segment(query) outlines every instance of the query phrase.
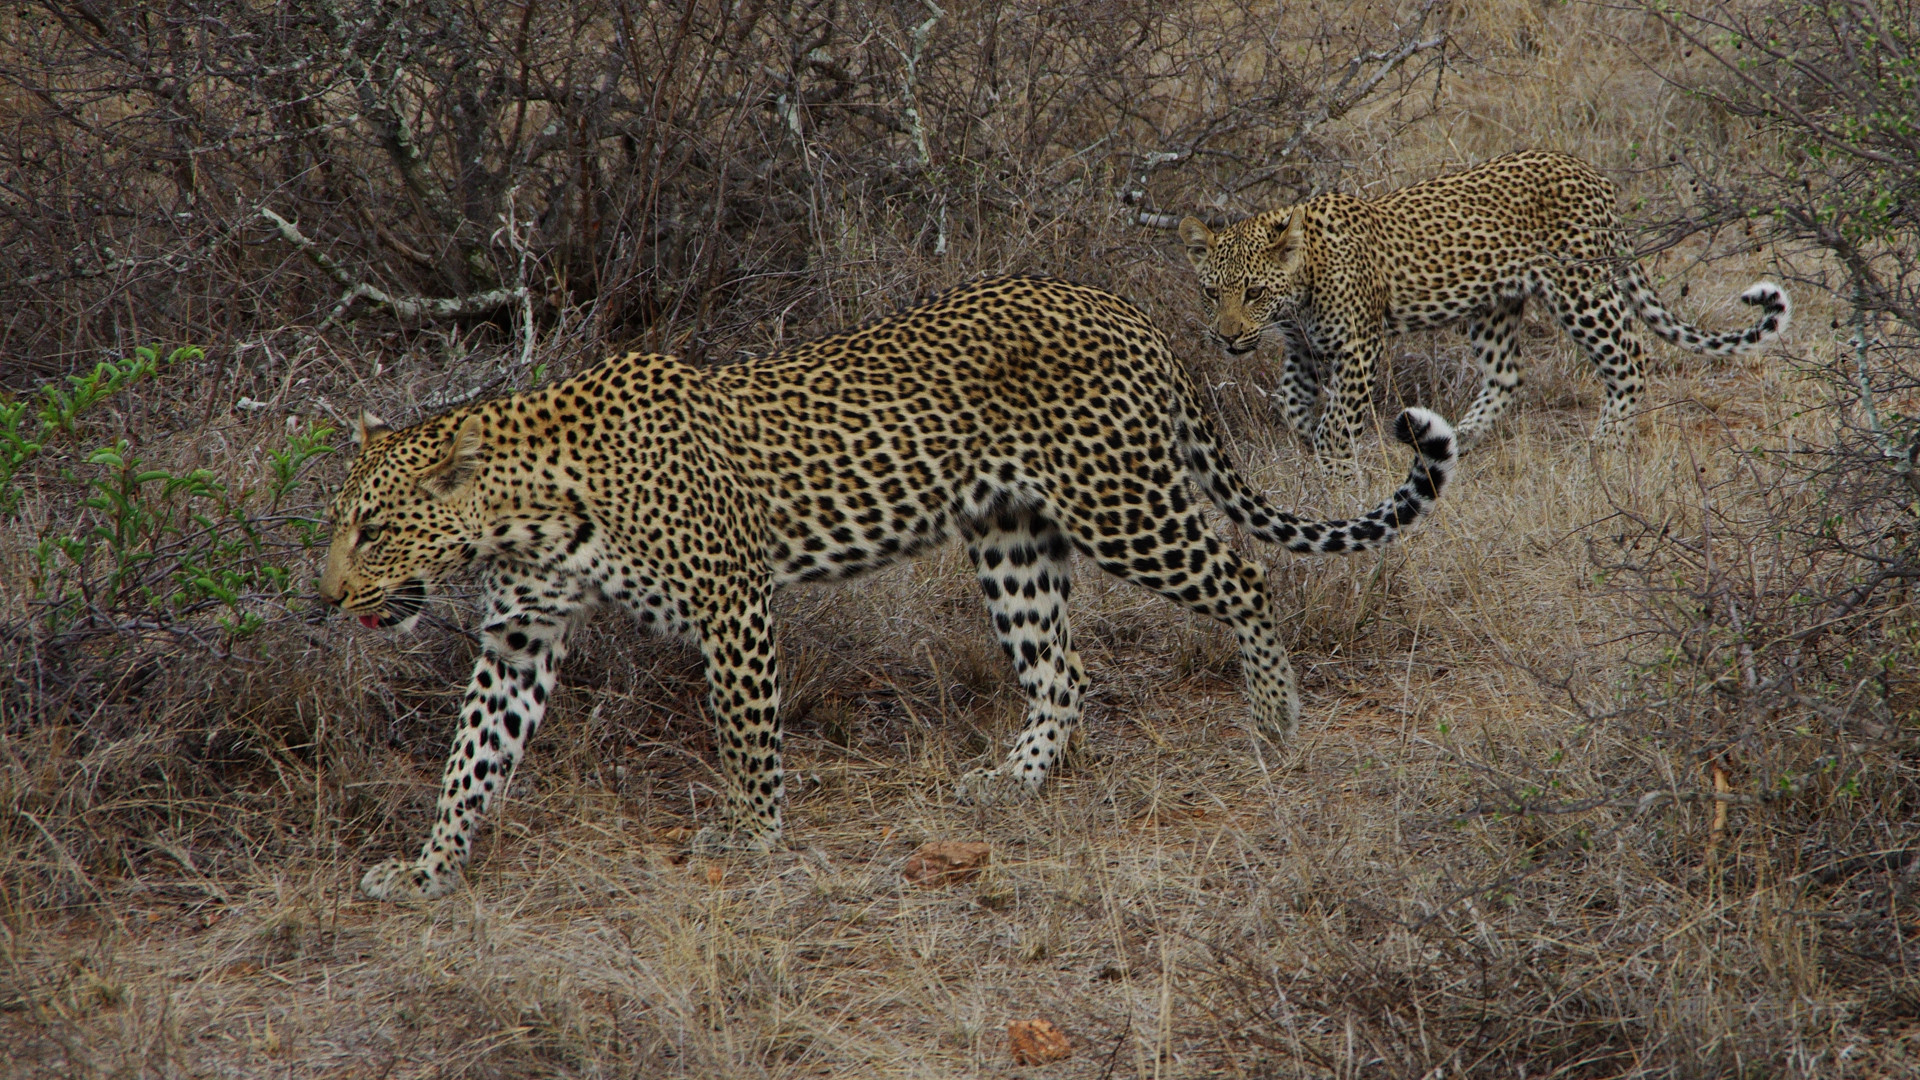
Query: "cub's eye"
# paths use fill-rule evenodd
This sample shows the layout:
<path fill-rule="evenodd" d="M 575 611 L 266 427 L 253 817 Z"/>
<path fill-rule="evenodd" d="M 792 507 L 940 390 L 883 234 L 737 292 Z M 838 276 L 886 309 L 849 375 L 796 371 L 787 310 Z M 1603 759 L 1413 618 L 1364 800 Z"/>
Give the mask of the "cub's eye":
<path fill-rule="evenodd" d="M 1258 300 L 1265 295 L 1266 289 L 1260 286 L 1253 286 L 1245 289 L 1244 296 L 1246 301 L 1250 302 Z"/>
<path fill-rule="evenodd" d="M 1207 300 L 1217 300 L 1219 297 L 1219 290 L 1213 286 L 1203 287 L 1203 294 Z"/>
<path fill-rule="evenodd" d="M 381 534 L 385 528 L 383 524 L 367 523 L 359 526 L 359 543 L 363 545 L 374 542 Z"/>

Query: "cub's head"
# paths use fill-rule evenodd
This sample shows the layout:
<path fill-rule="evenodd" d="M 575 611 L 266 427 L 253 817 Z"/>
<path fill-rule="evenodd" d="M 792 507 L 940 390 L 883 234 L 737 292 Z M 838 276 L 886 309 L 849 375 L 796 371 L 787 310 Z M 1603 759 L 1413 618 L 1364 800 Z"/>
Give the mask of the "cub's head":
<path fill-rule="evenodd" d="M 485 429 L 480 416 L 442 417 L 396 432 L 370 414 L 362 414 L 359 432 L 360 453 L 332 507 L 333 528 L 320 597 L 371 627 L 411 625 L 423 608 L 430 586 L 475 558 L 478 500 L 474 480 L 485 460 Z"/>
<path fill-rule="evenodd" d="M 1305 288 L 1303 277 L 1305 226 L 1303 209 L 1271 211 L 1232 225 L 1216 233 L 1197 218 L 1187 217 L 1178 228 L 1191 262 L 1199 276 L 1211 333 L 1227 353 L 1238 356 L 1254 349 L 1262 332 L 1292 315 Z"/>

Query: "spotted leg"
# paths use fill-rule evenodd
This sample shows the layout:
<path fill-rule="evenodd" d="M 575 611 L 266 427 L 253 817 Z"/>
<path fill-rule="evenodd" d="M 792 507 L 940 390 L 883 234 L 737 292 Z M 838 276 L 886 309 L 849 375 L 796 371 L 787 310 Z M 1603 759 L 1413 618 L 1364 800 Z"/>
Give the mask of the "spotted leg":
<path fill-rule="evenodd" d="M 1300 712 L 1294 673 L 1277 630 L 1262 568 L 1246 563 L 1220 540 L 1197 509 L 1188 509 L 1184 493 L 1176 488 L 1165 500 L 1179 515 L 1163 519 L 1159 529 L 1131 537 L 1106 536 L 1090 514 L 1070 524 L 1085 549 L 1095 554 L 1101 568 L 1230 626 L 1240 647 L 1246 692 L 1257 732 L 1280 742 L 1292 737 Z M 1161 497 L 1150 492 L 1150 503 Z"/>
<path fill-rule="evenodd" d="M 1633 314 L 1604 264 L 1591 263 L 1558 268 L 1543 290 L 1553 315 L 1587 355 L 1605 385 L 1605 404 L 1592 436 L 1595 443 L 1608 448 L 1622 447 L 1632 433 L 1635 403 L 1644 386 L 1643 347 L 1632 326 Z"/>
<path fill-rule="evenodd" d="M 709 704 L 716 720 L 716 740 L 725 790 L 722 825 L 703 829 L 693 844 L 699 850 L 743 849 L 765 851 L 776 848 L 781 838 L 784 791 L 781 725 L 779 715 L 778 656 L 771 609 L 773 585 L 742 577 L 716 583 L 697 625 L 709 688 Z"/>
<path fill-rule="evenodd" d="M 1314 418 L 1321 387 L 1318 363 L 1304 334 L 1294 327 L 1282 330 L 1283 338 L 1282 368 L 1280 383 L 1283 415 L 1290 429 L 1299 437 L 1311 444 L 1314 438 Z"/>
<path fill-rule="evenodd" d="M 482 650 L 462 701 L 459 726 L 443 771 L 435 821 L 416 861 L 388 860 L 370 868 L 360 881 L 363 892 L 376 899 L 433 898 L 452 891 L 469 859 L 478 824 L 497 798 L 505 793 L 515 767 L 544 717 L 573 622 L 586 606 L 575 588 L 518 578 L 509 570 L 495 570 L 487 584 L 485 601 L 489 616 L 482 630 Z"/>
<path fill-rule="evenodd" d="M 985 803 L 1031 794 L 1043 784 L 1078 725 L 1086 680 L 1084 668 L 1072 642 L 1066 606 L 1071 593 L 1071 543 L 1055 523 L 1037 514 L 1007 512 L 977 527 L 967 548 L 976 570 L 994 631 L 1013 665 L 1028 702 L 1025 724 L 1001 766 L 977 769 L 961 779 L 957 791 L 962 800 Z"/>
<path fill-rule="evenodd" d="M 1524 308 L 1525 297 L 1496 300 L 1489 311 L 1468 324 L 1469 341 L 1482 375 L 1482 384 L 1478 396 L 1456 430 L 1459 450 L 1470 447 L 1487 433 L 1514 398 L 1523 378 L 1516 347 L 1516 340 Z"/>
<path fill-rule="evenodd" d="M 1370 411 L 1372 386 L 1384 346 L 1383 332 L 1378 326 L 1361 331 L 1354 331 L 1336 351 L 1330 354 L 1332 381 L 1316 432 L 1316 453 L 1321 460 L 1337 477 L 1357 476 L 1353 455 L 1361 420 Z"/>

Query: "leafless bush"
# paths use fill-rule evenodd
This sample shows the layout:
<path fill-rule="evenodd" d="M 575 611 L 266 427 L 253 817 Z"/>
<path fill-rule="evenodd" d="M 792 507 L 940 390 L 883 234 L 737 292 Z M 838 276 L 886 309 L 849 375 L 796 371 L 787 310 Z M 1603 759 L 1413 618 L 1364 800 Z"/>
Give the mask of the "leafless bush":
<path fill-rule="evenodd" d="M 1912 680 L 1915 619 L 1908 586 L 1920 573 L 1920 551 L 1915 548 L 1914 392 L 1920 385 L 1920 131 L 1912 111 L 1920 12 L 1911 3 L 1710 5 L 1690 14 L 1652 8 L 1663 23 L 1702 55 L 1687 90 L 1753 126 L 1745 146 L 1704 147 L 1687 162 L 1697 197 L 1687 223 L 1704 231 L 1752 221 L 1763 237 L 1805 254 L 1793 263 L 1800 285 L 1831 293 L 1852 315 L 1831 325 L 1839 346 L 1808 366 L 1827 394 L 1826 438 L 1790 447 L 1728 447 L 1738 466 L 1715 480 L 1704 466 L 1692 508 L 1667 518 L 1624 514 L 1611 550 L 1596 557 L 1609 579 L 1630 592 L 1648 648 L 1640 649 L 1644 709 L 1671 732 L 1685 732 L 1713 770 L 1757 772 L 1764 797 L 1800 807 L 1803 842 L 1832 852 L 1826 875 L 1870 845 L 1905 865 L 1910 839 L 1898 823 L 1911 799 L 1912 735 L 1920 702 Z"/>
<path fill-rule="evenodd" d="M 31 3 L 0 16 L 0 82 L 11 100 L 0 247 L 10 265 L 4 347 L 14 377 L 59 372 L 78 357 L 152 340 L 243 341 L 288 325 L 328 327 L 372 305 L 399 319 L 540 320 L 580 313 L 594 338 L 700 352 L 778 341 L 787 326 L 844 319 L 958 276 L 1003 266 L 1100 276 L 1099 237 L 1127 191 L 1187 202 L 1287 183 L 1324 156 L 1314 126 L 1373 95 L 1410 86 L 1409 60 L 1444 56 L 1426 6 L 1398 25 L 1363 8 L 1314 30 L 1305 62 L 1266 11 L 1238 2 L 1201 10 L 1129 0 L 1050 5 L 809 2 L 549 3 L 85 3 Z M 1050 237 L 1088 258 L 1048 259 Z"/>

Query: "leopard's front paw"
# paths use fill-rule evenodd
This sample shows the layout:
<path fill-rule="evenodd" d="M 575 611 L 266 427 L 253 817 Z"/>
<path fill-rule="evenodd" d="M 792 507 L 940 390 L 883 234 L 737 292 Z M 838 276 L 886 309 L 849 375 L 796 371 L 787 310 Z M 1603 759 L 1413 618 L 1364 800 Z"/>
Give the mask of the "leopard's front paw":
<path fill-rule="evenodd" d="M 1035 788 L 1003 767 L 983 768 L 974 770 L 962 776 L 955 784 L 955 799 L 964 804 L 986 806 L 1017 801 L 1030 797 L 1034 792 Z"/>
<path fill-rule="evenodd" d="M 1251 716 L 1254 735 L 1263 741 L 1276 746 L 1284 746 L 1292 742 L 1297 728 L 1296 720 L 1288 716 L 1286 710 L 1276 710 L 1271 713 L 1257 710 Z"/>
<path fill-rule="evenodd" d="M 1315 455 L 1315 460 L 1328 479 L 1337 483 L 1351 483 L 1359 480 L 1360 472 L 1357 461 L 1348 453 L 1336 455 L 1323 451 Z"/>
<path fill-rule="evenodd" d="M 1604 419 L 1592 429 L 1591 442 L 1596 450 L 1607 453 L 1613 453 L 1625 450 L 1630 444 L 1634 433 L 1632 423 L 1622 421 L 1611 421 Z"/>
<path fill-rule="evenodd" d="M 690 844 L 690 853 L 703 857 L 717 857 L 733 854 L 766 854 L 780 849 L 780 833 L 776 831 L 769 833 L 709 824 L 696 833 Z"/>
<path fill-rule="evenodd" d="M 435 875 L 424 864 L 396 859 L 389 859 L 368 869 L 361 879 L 360 886 L 363 893 L 376 900 L 420 900 L 436 898 L 452 891 L 458 883 L 458 876 L 448 870 Z"/>

